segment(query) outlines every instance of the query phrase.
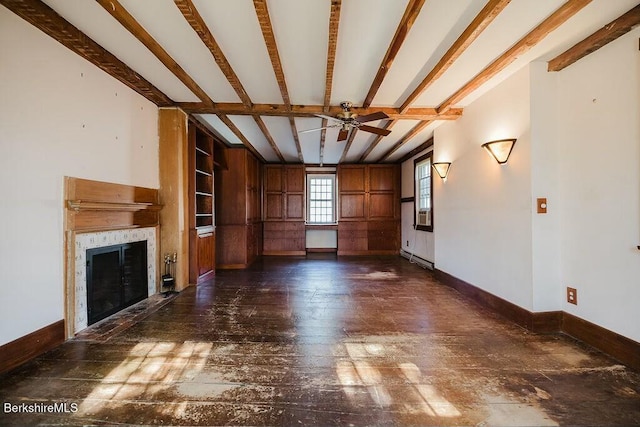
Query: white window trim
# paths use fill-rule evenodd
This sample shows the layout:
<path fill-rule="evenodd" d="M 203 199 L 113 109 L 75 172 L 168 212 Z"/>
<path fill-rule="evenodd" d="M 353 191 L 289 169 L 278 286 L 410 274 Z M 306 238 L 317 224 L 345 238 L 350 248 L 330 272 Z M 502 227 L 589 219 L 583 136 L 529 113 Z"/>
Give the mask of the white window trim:
<path fill-rule="evenodd" d="M 306 223 L 309 225 L 333 225 L 337 224 L 337 188 L 336 173 L 306 173 L 306 192 L 307 196 L 306 205 Z M 332 183 L 332 220 L 329 222 L 314 222 L 310 221 L 311 215 L 311 203 L 312 199 L 311 186 L 311 182 L 313 178 L 331 179 Z"/>

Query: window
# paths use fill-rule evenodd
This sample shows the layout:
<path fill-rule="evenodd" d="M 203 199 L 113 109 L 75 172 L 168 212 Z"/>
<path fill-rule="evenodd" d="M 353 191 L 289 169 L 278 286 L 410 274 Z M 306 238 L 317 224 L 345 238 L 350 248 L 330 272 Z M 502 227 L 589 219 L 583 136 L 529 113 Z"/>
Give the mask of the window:
<path fill-rule="evenodd" d="M 335 174 L 307 174 L 307 222 L 310 224 L 334 224 L 336 216 L 335 178 Z"/>
<path fill-rule="evenodd" d="M 414 221 L 417 230 L 428 231 L 433 231 L 433 226 L 432 222 L 433 214 L 432 183 L 431 167 L 432 163 L 432 154 L 431 152 L 414 160 L 415 182 L 415 214 Z"/>

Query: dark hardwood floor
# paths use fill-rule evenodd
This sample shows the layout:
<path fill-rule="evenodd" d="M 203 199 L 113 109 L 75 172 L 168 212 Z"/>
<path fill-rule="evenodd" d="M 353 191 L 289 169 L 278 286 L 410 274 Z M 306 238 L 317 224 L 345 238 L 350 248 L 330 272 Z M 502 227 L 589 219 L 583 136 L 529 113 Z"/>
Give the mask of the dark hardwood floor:
<path fill-rule="evenodd" d="M 153 310 L 145 309 L 128 328 L 121 325 L 111 334 L 98 327 L 23 366 L 0 377 L 0 425 L 71 424 L 255 425 L 322 426 L 337 425 L 378 426 L 398 425 L 513 426 L 568 425 L 640 425 L 640 375 L 600 353 L 562 335 L 535 335 L 469 302 L 456 291 L 437 282 L 429 272 L 399 257 L 336 257 L 321 255 L 311 258 L 262 258 L 246 271 L 218 271 L 214 280 L 187 290 Z M 67 403 L 67 413 L 46 412 L 49 405 Z M 6 411 L 19 408 L 30 413 Z"/>

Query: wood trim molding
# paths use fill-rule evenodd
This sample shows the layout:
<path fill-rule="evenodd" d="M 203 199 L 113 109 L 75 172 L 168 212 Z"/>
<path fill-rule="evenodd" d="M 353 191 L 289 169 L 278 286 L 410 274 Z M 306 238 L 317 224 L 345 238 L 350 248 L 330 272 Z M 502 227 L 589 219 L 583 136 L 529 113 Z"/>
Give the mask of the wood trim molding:
<path fill-rule="evenodd" d="M 77 200 L 67 200 L 67 206 L 68 208 L 77 212 L 85 210 L 100 211 L 104 210 L 107 211 L 117 211 L 132 212 L 144 210 L 157 211 L 161 210 L 162 205 L 150 203 L 139 203 L 133 202 L 127 203 L 105 202 L 96 201 L 96 202 Z"/>
<path fill-rule="evenodd" d="M 587 344 L 605 353 L 629 367 L 640 372 L 640 343 L 566 312 L 562 311 L 538 312 L 531 312 L 453 276 L 441 270 L 435 269 L 434 274 L 439 281 L 445 285 L 451 287 L 481 306 L 486 308 L 527 329 L 537 333 L 563 333 Z"/>
<path fill-rule="evenodd" d="M 566 312 L 563 312 L 561 328 L 561 332 L 573 337 L 609 355 L 635 370 L 640 371 L 640 343 L 637 342 Z"/>
<path fill-rule="evenodd" d="M 155 226 L 159 225 L 159 212 L 163 207 L 158 203 L 159 194 L 157 189 L 102 182 L 70 177 L 65 177 L 65 231 L 72 231 L 77 232 Z"/>
<path fill-rule="evenodd" d="M 307 254 L 312 253 L 332 253 L 336 254 L 337 252 L 337 248 L 306 248 L 306 250 Z"/>
<path fill-rule="evenodd" d="M 199 102 L 180 102 L 175 104 L 184 111 L 193 114 L 251 115 L 297 117 L 313 117 L 317 114 L 336 115 L 344 110 L 338 105 L 326 107 L 322 105 L 291 105 L 289 109 L 285 104 L 267 104 L 257 103 L 247 106 L 241 103 L 225 103 L 219 102 L 212 106 Z M 401 113 L 398 108 L 382 106 L 371 106 L 367 108 L 353 106 L 351 111 L 361 116 L 381 111 L 388 115 L 390 120 L 402 119 L 409 120 L 456 120 L 462 116 L 463 108 L 450 108 L 445 111 L 440 112 L 434 107 L 411 107 L 405 113 Z"/>
<path fill-rule="evenodd" d="M 1 346 L 0 347 L 0 374 L 7 372 L 24 363 L 62 344 L 65 339 L 65 323 L 63 319 L 58 321 L 17 339 Z"/>

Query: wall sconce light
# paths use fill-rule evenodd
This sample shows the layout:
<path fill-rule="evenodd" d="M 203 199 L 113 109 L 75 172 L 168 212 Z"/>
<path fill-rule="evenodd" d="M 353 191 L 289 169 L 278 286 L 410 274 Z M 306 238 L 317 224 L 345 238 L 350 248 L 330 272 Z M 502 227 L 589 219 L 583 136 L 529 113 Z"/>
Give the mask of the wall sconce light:
<path fill-rule="evenodd" d="M 506 163 L 515 144 L 516 139 L 503 139 L 485 143 L 481 146 L 486 149 L 496 161 L 500 164 Z"/>
<path fill-rule="evenodd" d="M 440 177 L 441 179 L 445 180 L 447 177 L 449 169 L 452 163 L 448 162 L 437 162 L 432 165 L 435 170 Z"/>

